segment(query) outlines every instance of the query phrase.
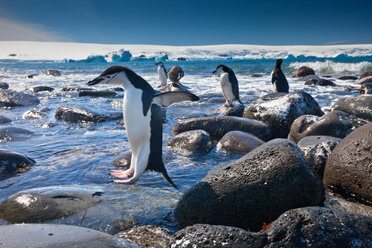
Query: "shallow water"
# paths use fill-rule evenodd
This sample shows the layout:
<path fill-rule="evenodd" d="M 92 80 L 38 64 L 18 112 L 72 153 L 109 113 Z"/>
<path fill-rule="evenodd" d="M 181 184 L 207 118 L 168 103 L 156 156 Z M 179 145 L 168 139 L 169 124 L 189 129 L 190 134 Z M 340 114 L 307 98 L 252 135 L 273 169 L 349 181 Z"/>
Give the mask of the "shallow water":
<path fill-rule="evenodd" d="M 36 61 L 26 62 L 0 61 L 0 81 L 8 83 L 11 89 L 34 94 L 40 99 L 40 104 L 32 107 L 20 107 L 9 109 L 0 109 L 0 114 L 13 120 L 10 124 L 0 125 L 0 128 L 9 126 L 25 128 L 34 132 L 33 136 L 28 140 L 0 143 L 0 149 L 26 154 L 37 161 L 30 171 L 15 177 L 0 182 L 0 203 L 12 194 L 25 189 L 61 185 L 80 185 L 91 188 L 96 187 L 105 192 L 105 203 L 88 210 L 83 226 L 114 233 L 112 226 L 116 220 L 134 218 L 141 224 L 151 224 L 164 226 L 172 230 L 177 230 L 176 224 L 171 216 L 171 212 L 178 200 L 185 191 L 201 179 L 210 171 L 228 164 L 241 156 L 219 153 L 214 149 L 207 155 L 188 155 L 177 153 L 166 147 L 163 148 L 164 162 L 170 176 L 179 187 L 179 191 L 175 190 L 157 173 L 146 172 L 134 186 L 113 184 L 109 171 L 115 168 L 111 160 L 129 149 L 124 127 L 117 125 L 115 120 L 94 125 L 81 125 L 65 123 L 55 119 L 55 113 L 60 105 L 87 106 L 101 112 L 121 111 L 122 92 L 116 98 L 101 98 L 79 97 L 77 92 L 61 92 L 62 87 L 87 87 L 85 83 L 95 77 L 112 64 L 59 63 Z M 272 91 L 270 75 L 275 60 L 225 60 L 223 61 L 172 61 L 164 62 L 167 69 L 176 64 L 183 68 L 186 76 L 180 81 L 201 98 L 200 102 L 174 104 L 167 109 L 167 121 L 163 128 L 163 144 L 174 136 L 171 130 L 178 119 L 217 115 L 214 111 L 224 103 L 218 80 L 210 74 L 221 62 L 234 70 L 239 81 L 240 93 L 243 103 L 247 104 L 251 101 Z M 302 62 L 291 61 L 291 65 L 284 62 L 283 69 L 288 76 L 290 71 L 304 63 L 316 66 L 318 75 L 331 75 L 337 85 L 333 87 L 315 87 L 305 86 L 304 82 L 288 77 L 291 92 L 303 90 L 311 94 L 325 111 L 339 98 L 359 94 L 343 91 L 345 85 L 353 85 L 353 81 L 342 81 L 335 79 L 342 75 L 359 75 L 363 72 L 371 69 L 371 62 L 358 61 L 338 61 L 326 64 L 322 62 Z M 153 61 L 138 61 L 121 64 L 130 68 L 143 77 L 155 88 L 159 85 L 156 68 Z M 48 116 L 46 119 L 26 120 L 21 119 L 22 114 L 30 109 L 41 110 Z M 61 220 L 52 221 L 51 223 L 62 223 L 78 225 L 84 213 Z M 46 85 L 56 89 L 52 92 L 30 93 L 33 86 Z M 44 75 L 47 69 L 59 69 L 63 76 L 56 77 Z M 252 73 L 262 73 L 263 77 L 253 78 L 248 76 Z M 46 123 L 56 123 L 53 127 L 47 128 L 39 127 Z M 111 89 L 113 86 L 98 86 L 94 89 Z M 30 79 L 24 77 L 35 73 L 40 75 Z"/>

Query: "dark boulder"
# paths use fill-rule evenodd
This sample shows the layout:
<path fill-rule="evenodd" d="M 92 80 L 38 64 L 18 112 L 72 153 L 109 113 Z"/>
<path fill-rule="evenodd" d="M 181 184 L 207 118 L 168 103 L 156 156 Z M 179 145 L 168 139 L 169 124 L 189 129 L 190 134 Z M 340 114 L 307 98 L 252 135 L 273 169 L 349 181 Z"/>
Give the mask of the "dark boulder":
<path fill-rule="evenodd" d="M 224 135 L 218 143 L 217 146 L 217 150 L 229 153 L 244 154 L 248 153 L 249 152 L 259 146 L 265 143 L 265 142 L 253 135 L 245 132 L 239 131 L 231 131 Z"/>
<path fill-rule="evenodd" d="M 50 92 L 54 90 L 54 88 L 47 86 L 35 86 L 37 87 L 33 87 L 32 91 L 36 93 L 39 92 L 47 91 Z"/>
<path fill-rule="evenodd" d="M 189 152 L 208 153 L 212 148 L 212 146 L 210 136 L 206 131 L 202 130 L 193 130 L 184 132 L 178 134 L 173 138 L 166 143 L 166 146 L 173 148 L 171 149 L 177 150 L 183 152 Z"/>
<path fill-rule="evenodd" d="M 80 97 L 84 96 L 99 97 L 113 97 L 117 96 L 117 93 L 113 91 L 96 91 L 90 90 L 84 91 L 86 90 L 81 90 L 79 91 L 79 95 Z"/>
<path fill-rule="evenodd" d="M 352 195 L 359 200 L 372 203 L 372 155 L 372 123 L 368 123 L 355 130 L 342 140 L 332 152 L 327 162 L 324 174 L 324 183 L 332 187 L 336 191 L 344 195 Z"/>
<path fill-rule="evenodd" d="M 5 124 L 10 122 L 12 121 L 8 118 L 4 116 L 1 116 L 0 114 L 0 124 Z"/>
<path fill-rule="evenodd" d="M 240 117 L 222 116 L 215 117 L 198 118 L 187 120 L 181 121 L 176 123 L 172 131 L 176 134 L 191 130 L 201 129 L 209 133 L 213 137 L 211 138 L 220 139 L 227 133 L 234 130 L 243 131 L 251 133 L 264 140 L 269 140 L 271 136 L 270 128 L 264 124 L 258 121 L 244 118 Z"/>
<path fill-rule="evenodd" d="M 121 112 L 117 112 L 109 114 L 101 114 L 89 109 L 90 108 L 84 107 L 78 107 L 60 106 L 56 112 L 55 117 L 60 120 L 73 123 L 98 123 L 106 121 L 115 120 L 122 118 L 122 114 Z"/>
<path fill-rule="evenodd" d="M 356 116 L 367 120 L 372 121 L 372 96 L 370 95 L 360 95 L 362 96 L 350 97 L 345 97 L 338 100 L 332 107 L 332 109 L 336 110 L 340 110 Z"/>
<path fill-rule="evenodd" d="M 249 232 L 239 228 L 234 227 L 199 224 L 185 228 L 174 234 L 170 242 L 170 247 L 175 248 L 211 247 L 258 248 L 283 247 L 289 248 L 308 247 L 320 248 L 329 247 L 338 247 L 367 248 L 372 246 L 372 219 L 365 216 L 350 213 L 342 211 L 333 211 L 329 209 L 318 207 L 308 207 L 289 210 L 283 214 L 269 226 L 267 230 L 263 230 L 258 233 Z"/>
<path fill-rule="evenodd" d="M 6 83 L 2 82 L 0 82 L 0 89 L 8 89 L 9 87 L 10 86 Z"/>
<path fill-rule="evenodd" d="M 280 137 L 287 137 L 292 124 L 297 117 L 308 114 L 321 116 L 323 113 L 318 104 L 308 93 L 304 92 L 289 93 L 291 94 L 279 93 L 274 93 L 266 95 L 246 106 L 243 116 L 251 119 L 255 119 L 263 122 L 271 128 L 273 138 Z"/>
<path fill-rule="evenodd" d="M 10 90 L 0 90 L 0 107 L 8 107 L 27 106 L 36 105 L 40 102 L 37 97 L 27 94 Z"/>
<path fill-rule="evenodd" d="M 21 173 L 25 172 L 31 168 L 31 166 L 35 164 L 36 162 L 32 159 L 25 155 L 18 153 L 2 150 L 0 150 L 0 180 L 3 180 L 12 176 L 16 175 L 17 173 Z"/>
<path fill-rule="evenodd" d="M 73 215 L 80 213 L 89 208 L 94 206 L 101 201 L 99 196 L 103 192 L 96 192 L 87 188 L 83 188 L 64 186 L 57 186 L 55 187 L 35 188 L 21 191 L 8 197 L 0 206 L 0 218 L 13 223 L 39 223 L 51 220 L 58 219 Z"/>
<path fill-rule="evenodd" d="M 54 70 L 50 69 L 46 71 L 46 75 L 55 76 L 61 76 L 61 72 L 58 70 Z"/>
<path fill-rule="evenodd" d="M 354 76 L 342 76 L 337 79 L 341 80 L 357 80 L 358 78 Z"/>
<path fill-rule="evenodd" d="M 324 170 L 328 157 L 336 146 L 342 139 L 334 137 L 328 136 L 307 136 L 300 140 L 297 144 L 298 146 L 304 153 L 309 162 L 309 164 L 313 171 L 319 178 L 323 179 Z"/>
<path fill-rule="evenodd" d="M 307 136 L 318 135 L 323 135 L 336 137 L 343 138 L 355 129 L 368 122 L 364 120 L 339 110 L 335 110 L 326 114 L 320 118 L 316 116 L 302 116 L 295 120 L 292 125 L 288 138 L 293 141 L 297 142 L 301 139 Z"/>
<path fill-rule="evenodd" d="M 177 205 L 174 213 L 177 220 L 182 226 L 192 225 L 197 223 L 218 224 L 248 228 L 255 231 L 260 230 L 264 222 L 269 223 L 274 220 L 287 210 L 298 207 L 322 205 L 324 200 L 324 192 L 321 181 L 313 174 L 301 150 L 292 141 L 281 139 L 275 139 L 260 146 L 233 163 L 221 169 L 211 173 L 187 191 Z"/>
<path fill-rule="evenodd" d="M 303 67 L 298 68 L 295 74 L 296 77 L 304 77 L 308 75 L 315 75 L 315 74 L 314 70 L 306 66 L 301 66 Z"/>
<path fill-rule="evenodd" d="M 33 132 L 22 128 L 10 127 L 0 128 L 0 142 L 17 141 L 21 141 L 25 140 L 29 138 L 33 135 Z"/>
<path fill-rule="evenodd" d="M 45 224 L 19 224 L 15 225 L 0 225 L 1 239 L 1 243 L 3 247 L 12 248 L 32 247 L 43 248 L 66 248 L 70 247 L 81 248 L 88 248 L 92 247 L 99 248 L 122 248 L 139 247 L 134 245 L 133 245 L 123 239 L 118 239 L 108 234 L 91 229 L 69 225 Z"/>

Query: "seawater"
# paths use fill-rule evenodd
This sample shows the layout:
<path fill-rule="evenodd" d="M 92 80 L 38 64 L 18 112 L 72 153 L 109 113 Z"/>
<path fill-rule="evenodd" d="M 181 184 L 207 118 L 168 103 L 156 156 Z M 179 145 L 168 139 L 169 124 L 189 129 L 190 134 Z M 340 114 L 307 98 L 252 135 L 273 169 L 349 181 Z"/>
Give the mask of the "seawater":
<path fill-rule="evenodd" d="M 174 190 L 158 173 L 146 172 L 135 185 L 119 185 L 113 183 L 109 171 L 115 168 L 112 161 L 115 157 L 130 149 L 124 127 L 112 121 L 92 125 L 72 124 L 56 120 L 54 116 L 58 107 L 65 105 L 76 106 L 85 106 L 104 113 L 116 111 L 121 111 L 123 92 L 114 98 L 79 97 L 77 92 L 61 92 L 62 87 L 89 87 L 85 84 L 114 63 L 66 63 L 45 61 L 31 61 L 1 60 L 0 65 L 0 81 L 8 83 L 12 90 L 34 94 L 41 100 L 39 105 L 30 107 L 2 108 L 0 114 L 13 120 L 10 124 L 0 125 L 0 128 L 9 126 L 27 129 L 35 133 L 31 138 L 23 141 L 6 142 L 0 143 L 0 149 L 26 154 L 37 161 L 30 171 L 0 182 L 0 202 L 18 191 L 39 187 L 76 185 L 104 192 L 106 202 L 88 210 L 83 226 L 115 234 L 113 223 L 118 220 L 135 219 L 140 224 L 150 224 L 162 226 L 174 231 L 178 228 L 172 216 L 172 210 L 184 192 L 210 172 L 228 164 L 243 155 L 237 155 L 220 153 L 213 149 L 209 154 L 185 154 L 176 152 L 164 146 L 163 151 L 164 162 L 169 174 L 175 183 L 179 186 L 179 190 Z M 171 130 L 177 121 L 193 117 L 216 116 L 215 110 L 222 105 L 224 101 L 218 79 L 212 76 L 212 72 L 218 64 L 225 64 L 234 70 L 239 81 L 241 100 L 246 104 L 272 91 L 270 80 L 270 74 L 275 63 L 274 59 L 181 61 L 164 61 L 165 67 L 169 70 L 174 64 L 183 67 L 186 76 L 180 81 L 201 98 L 200 102 L 188 102 L 175 104 L 167 108 L 167 121 L 163 126 L 163 145 L 174 136 Z M 290 58 L 283 63 L 283 69 L 287 76 L 291 92 L 302 90 L 306 91 L 316 99 L 323 110 L 328 111 L 333 102 L 343 97 L 359 95 L 356 93 L 343 91 L 344 86 L 353 86 L 354 81 L 343 81 L 336 79 L 343 75 L 353 75 L 359 77 L 361 73 L 372 69 L 372 57 L 368 56 L 355 58 L 348 57 L 332 59 L 300 58 Z M 289 77 L 289 73 L 302 65 L 313 67 L 320 76 L 329 76 L 338 85 L 334 87 L 321 87 L 305 86 L 303 81 Z M 129 67 L 145 79 L 155 88 L 160 84 L 157 74 L 157 68 L 154 61 L 132 61 L 124 63 L 115 63 Z M 48 114 L 46 119 L 26 120 L 21 118 L 22 114 L 31 108 Z M 78 225 L 82 217 L 82 213 L 60 220 L 49 221 L 55 223 Z M 32 93 L 32 87 L 41 85 L 56 88 L 53 92 Z M 44 75 L 47 69 L 56 69 L 61 71 L 62 75 L 57 77 Z M 46 123 L 55 123 L 54 127 L 47 128 L 40 127 Z M 95 89 L 111 89 L 115 86 L 96 86 Z M 259 73 L 263 77 L 248 77 L 253 73 Z M 33 78 L 25 78 L 31 74 L 39 74 Z M 9 224 L 1 220 L 0 224 Z"/>

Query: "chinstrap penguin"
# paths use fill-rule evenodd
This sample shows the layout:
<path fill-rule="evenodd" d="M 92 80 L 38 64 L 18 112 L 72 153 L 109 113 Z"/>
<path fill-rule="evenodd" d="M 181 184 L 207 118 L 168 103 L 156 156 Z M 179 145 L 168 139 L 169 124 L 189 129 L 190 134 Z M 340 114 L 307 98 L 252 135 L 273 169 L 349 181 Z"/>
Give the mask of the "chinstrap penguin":
<path fill-rule="evenodd" d="M 112 170 L 109 174 L 122 179 L 113 181 L 119 183 L 130 184 L 136 182 L 145 170 L 155 171 L 161 173 L 164 177 L 172 186 L 176 187 L 167 172 L 164 166 L 162 156 L 162 116 L 160 106 L 166 107 L 173 103 L 183 101 L 196 101 L 200 98 L 193 94 L 182 92 L 169 92 L 157 94 L 153 88 L 141 77 L 127 67 L 119 66 L 112 66 L 106 70 L 99 76 L 88 83 L 88 85 L 103 84 L 120 84 L 125 88 L 123 107 L 124 121 L 128 139 L 132 152 L 131 165 L 129 169 L 124 171 L 120 170 Z M 131 179 L 127 179 L 132 175 Z"/>
<path fill-rule="evenodd" d="M 273 86 L 273 91 L 276 92 L 283 92 L 288 93 L 289 91 L 289 86 L 286 78 L 284 74 L 281 69 L 281 65 L 283 61 L 280 59 L 279 58 L 276 62 L 275 67 L 271 74 L 271 82 Z"/>
<path fill-rule="evenodd" d="M 224 65 L 219 65 L 213 73 L 215 75 L 220 77 L 220 81 L 223 94 L 226 100 L 225 105 L 226 106 L 231 106 L 233 101 L 238 101 L 241 105 L 242 103 L 240 100 L 239 94 L 239 90 L 238 81 L 232 69 Z"/>

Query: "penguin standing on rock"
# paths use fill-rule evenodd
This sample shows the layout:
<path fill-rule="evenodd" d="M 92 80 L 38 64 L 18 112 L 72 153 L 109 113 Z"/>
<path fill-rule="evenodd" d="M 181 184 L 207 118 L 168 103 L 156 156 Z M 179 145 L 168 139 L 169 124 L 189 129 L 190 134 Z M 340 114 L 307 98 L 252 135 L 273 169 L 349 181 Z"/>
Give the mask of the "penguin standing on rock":
<path fill-rule="evenodd" d="M 283 92 L 288 93 L 289 91 L 289 86 L 286 78 L 284 74 L 281 69 L 281 65 L 283 61 L 280 59 L 279 58 L 276 62 L 275 67 L 271 74 L 271 80 L 273 87 L 273 91 L 276 92 Z"/>
<path fill-rule="evenodd" d="M 166 107 L 176 102 L 185 101 L 196 101 L 200 98 L 193 94 L 182 92 L 169 92 L 157 94 L 148 82 L 127 67 L 119 66 L 112 66 L 106 70 L 99 76 L 88 83 L 88 85 L 103 84 L 118 84 L 123 86 L 125 90 L 123 108 L 124 121 L 128 139 L 132 152 L 131 165 L 129 169 L 124 171 L 120 170 L 112 170 L 111 175 L 121 179 L 113 181 L 117 183 L 130 184 L 136 182 L 145 170 L 155 171 L 161 173 L 164 177 L 172 186 L 176 187 L 169 176 L 163 163 L 162 154 L 162 118 L 161 107 Z"/>
<path fill-rule="evenodd" d="M 220 81 L 223 94 L 226 100 L 225 105 L 226 106 L 231 106 L 233 101 L 238 101 L 241 105 L 242 103 L 240 100 L 239 94 L 239 90 L 238 81 L 232 69 L 224 65 L 219 65 L 213 73 L 215 75 L 220 77 Z"/>

